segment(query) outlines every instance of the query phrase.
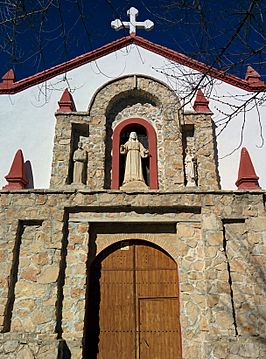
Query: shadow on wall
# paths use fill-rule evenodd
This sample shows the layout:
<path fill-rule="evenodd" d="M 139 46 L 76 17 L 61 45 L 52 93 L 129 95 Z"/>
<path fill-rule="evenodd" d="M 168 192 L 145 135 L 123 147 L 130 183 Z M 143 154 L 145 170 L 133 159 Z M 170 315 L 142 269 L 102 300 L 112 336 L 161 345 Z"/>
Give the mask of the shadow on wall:
<path fill-rule="evenodd" d="M 265 344 L 265 335 L 266 317 L 264 308 L 265 298 L 265 289 L 266 277 L 264 264 L 265 260 L 263 253 L 259 251 L 259 246 L 261 239 L 256 238 L 256 233 L 252 236 L 248 236 L 246 227 L 243 222 L 241 227 L 241 223 L 226 223 L 225 228 L 224 249 L 228 266 L 229 278 L 229 283 L 231 287 L 231 298 L 233 310 L 234 323 L 236 335 L 242 336 L 249 335 L 253 336 L 262 343 Z"/>
<path fill-rule="evenodd" d="M 61 340 L 58 348 L 58 358 L 56 359 L 70 359 L 71 357 L 71 353 L 69 348 L 68 347 L 67 343 L 63 340 Z"/>
<path fill-rule="evenodd" d="M 65 272 L 67 264 L 67 252 L 69 236 L 69 212 L 65 210 L 64 217 L 64 226 L 62 232 L 63 236 L 62 240 L 61 257 L 60 270 L 58 284 L 57 311 L 57 320 L 56 331 L 59 338 L 58 355 L 57 359 L 68 359 L 73 357 L 72 353 L 75 357 L 75 353 L 73 353 L 72 345 L 73 344 L 69 343 L 70 349 L 66 341 L 62 338 L 63 334 L 62 323 L 62 315 L 63 301 L 64 297 L 63 290 L 65 283 Z M 87 263 L 87 267 L 86 298 L 88 297 L 89 289 L 89 284 L 88 280 L 90 275 L 89 270 L 91 264 L 94 260 L 96 256 L 97 249 L 96 244 L 96 233 L 90 226 L 89 231 L 89 243 Z M 84 343 L 86 340 L 86 336 L 83 339 L 83 352 L 82 357 L 85 358 L 87 354 L 85 351 L 85 347 Z M 87 334 L 87 322 L 85 317 L 85 328 L 84 333 Z M 92 349 L 97 351 L 98 343 L 97 343 L 97 349 Z M 86 300 L 86 308 L 88 304 Z M 92 354 L 90 351 L 90 359 Z M 87 312 L 87 309 L 84 310 Z"/>
<path fill-rule="evenodd" d="M 24 165 L 26 175 L 27 181 L 28 179 L 28 183 L 26 187 L 26 188 L 31 189 L 35 188 L 34 187 L 34 183 L 33 174 L 31 163 L 29 160 L 27 160 Z"/>

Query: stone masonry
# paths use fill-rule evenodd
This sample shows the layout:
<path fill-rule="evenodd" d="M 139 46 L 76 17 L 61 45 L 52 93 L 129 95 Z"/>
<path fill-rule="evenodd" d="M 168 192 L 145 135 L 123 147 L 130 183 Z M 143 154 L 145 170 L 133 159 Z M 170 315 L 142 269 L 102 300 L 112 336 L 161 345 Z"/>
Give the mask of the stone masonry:
<path fill-rule="evenodd" d="M 219 177 L 217 169 L 217 157 L 211 113 L 183 112 L 177 95 L 162 82 L 140 75 L 132 75 L 111 81 L 97 91 L 86 112 L 57 113 L 50 189 L 21 190 L 17 191 L 0 190 L 0 359 L 81 359 L 90 349 L 85 347 L 89 271 L 96 257 L 114 243 L 126 243 L 132 240 L 153 243 L 169 254 L 177 264 L 178 270 L 182 355 L 182 359 L 266 359 L 266 298 L 265 287 L 266 265 L 266 214 L 265 210 L 266 194 L 264 190 L 248 191 L 223 191 L 219 189 Z M 155 129 L 157 150 L 159 190 L 132 191 L 112 190 L 112 143 L 114 130 L 126 120 L 140 117 Z M 80 140 L 88 153 L 86 184 L 73 184 L 73 154 Z M 197 180 L 195 187 L 186 187 L 184 156 L 187 148 L 194 151 L 197 165 Z"/>
<path fill-rule="evenodd" d="M 174 92 L 161 82 L 139 75 L 134 75 L 118 79 L 107 84 L 96 93 L 89 107 L 88 113 L 81 113 L 77 112 L 56 114 L 57 119 L 54 143 L 54 153 L 51 180 L 51 188 L 62 188 L 67 189 L 70 185 L 77 187 L 71 182 L 72 160 L 73 152 L 77 147 L 77 143 L 81 139 L 88 153 L 87 180 L 85 187 L 91 189 L 97 189 L 110 188 L 111 174 L 111 162 L 112 136 L 114 128 L 125 119 L 139 117 L 148 121 L 155 129 L 157 137 L 158 171 L 159 190 L 175 190 L 184 188 L 185 184 L 184 171 L 184 156 L 186 145 L 195 150 L 198 167 L 198 187 L 203 190 L 210 189 L 219 189 L 219 178 L 216 170 L 217 166 L 215 158 L 215 145 L 213 139 L 213 126 L 210 113 L 206 114 L 190 113 L 181 113 L 179 100 Z M 183 139 L 186 135 L 187 126 L 193 127 L 194 134 L 191 141 L 184 145 Z"/>
<path fill-rule="evenodd" d="M 266 356 L 265 336 L 266 328 L 265 314 L 266 308 L 265 297 L 265 243 L 266 233 L 265 192 L 186 191 L 176 192 L 124 193 L 120 191 L 81 191 L 24 190 L 17 192 L 1 191 L 0 199 L 1 209 L 1 278 L 0 310 L 2 332 L 0 339 L 1 358 L 66 358 L 69 352 L 72 358 L 81 358 L 86 297 L 87 265 L 105 248 L 111 244 L 122 240 L 139 239 L 155 243 L 168 252 L 178 264 L 179 278 L 183 358 L 232 358 L 236 359 L 245 358 L 260 359 Z M 137 229 L 148 224 L 151 228 L 145 233 Z M 135 222 L 135 234 L 125 228 Z M 108 225 L 113 229 L 108 235 Z M 106 229 L 102 233 L 101 224 Z"/>

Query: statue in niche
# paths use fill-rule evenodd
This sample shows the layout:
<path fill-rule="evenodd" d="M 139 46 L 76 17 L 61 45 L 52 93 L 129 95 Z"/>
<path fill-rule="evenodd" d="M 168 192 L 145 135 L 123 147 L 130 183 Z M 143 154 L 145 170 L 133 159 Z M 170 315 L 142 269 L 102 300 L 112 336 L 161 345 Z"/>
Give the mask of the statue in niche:
<path fill-rule="evenodd" d="M 122 188 L 138 189 L 140 188 L 147 189 L 147 185 L 145 183 L 143 175 L 142 166 L 142 158 L 147 158 L 150 152 L 138 141 L 137 132 L 131 132 L 128 140 L 125 144 L 120 146 L 120 153 L 126 156 L 125 168 L 124 177 Z"/>
<path fill-rule="evenodd" d="M 76 184 L 85 184 L 85 172 L 87 164 L 87 154 L 86 150 L 84 150 L 82 142 L 78 142 L 78 149 L 74 151 L 73 156 L 74 167 L 73 174 L 73 183 Z"/>
<path fill-rule="evenodd" d="M 186 147 L 185 165 L 185 169 L 186 181 L 187 181 L 186 185 L 187 187 L 191 187 L 196 186 L 197 175 L 196 160 L 196 159 L 191 149 L 187 148 Z"/>

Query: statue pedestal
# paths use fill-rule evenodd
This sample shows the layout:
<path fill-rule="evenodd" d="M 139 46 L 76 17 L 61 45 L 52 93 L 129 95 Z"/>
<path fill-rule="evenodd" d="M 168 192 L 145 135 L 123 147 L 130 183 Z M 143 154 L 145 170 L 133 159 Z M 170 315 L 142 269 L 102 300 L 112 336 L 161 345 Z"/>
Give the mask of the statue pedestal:
<path fill-rule="evenodd" d="M 196 182 L 194 181 L 189 181 L 191 182 L 187 182 L 186 187 L 197 187 Z"/>
<path fill-rule="evenodd" d="M 73 182 L 69 185 L 72 187 L 76 189 L 85 189 L 86 187 L 86 185 L 82 183 L 77 183 Z"/>
<path fill-rule="evenodd" d="M 123 184 L 120 188 L 120 190 L 148 190 L 149 188 L 144 182 L 140 181 L 130 181 L 130 182 Z"/>

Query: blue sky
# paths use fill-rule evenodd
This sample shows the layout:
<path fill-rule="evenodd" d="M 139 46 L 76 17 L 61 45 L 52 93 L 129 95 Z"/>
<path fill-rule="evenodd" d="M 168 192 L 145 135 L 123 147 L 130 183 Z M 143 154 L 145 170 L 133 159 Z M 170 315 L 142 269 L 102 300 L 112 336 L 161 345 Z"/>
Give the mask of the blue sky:
<path fill-rule="evenodd" d="M 265 28 L 263 28 L 263 11 L 266 7 L 265 1 L 257 1 L 251 10 L 252 14 L 241 27 L 245 18 L 247 9 L 250 9 L 251 0 L 239 0 L 235 2 L 224 0 L 216 1 L 186 0 L 182 1 L 166 0 L 155 1 L 151 0 L 134 1 L 104 0 L 93 1 L 89 0 L 54 0 L 46 12 L 24 17 L 24 12 L 38 11 L 40 1 L 25 0 L 26 8 L 22 8 L 17 11 L 16 31 L 11 23 L 0 25 L 0 46 L 1 75 L 11 68 L 15 70 L 17 79 L 23 78 L 97 48 L 109 42 L 128 34 L 125 30 L 115 31 L 111 29 L 110 22 L 117 18 L 127 21 L 127 9 L 132 6 L 138 8 L 139 12 L 138 21 L 149 19 L 155 23 L 153 31 L 149 32 L 139 30 L 138 35 L 156 43 L 163 45 L 213 66 L 224 70 L 243 78 L 247 64 L 251 64 L 262 76 L 265 80 L 265 52 L 261 50 L 265 43 Z M 0 21 L 13 15 L 4 11 L 4 5 L 0 6 L 1 17 Z M 42 0 L 42 4 L 48 4 L 50 0 Z"/>

